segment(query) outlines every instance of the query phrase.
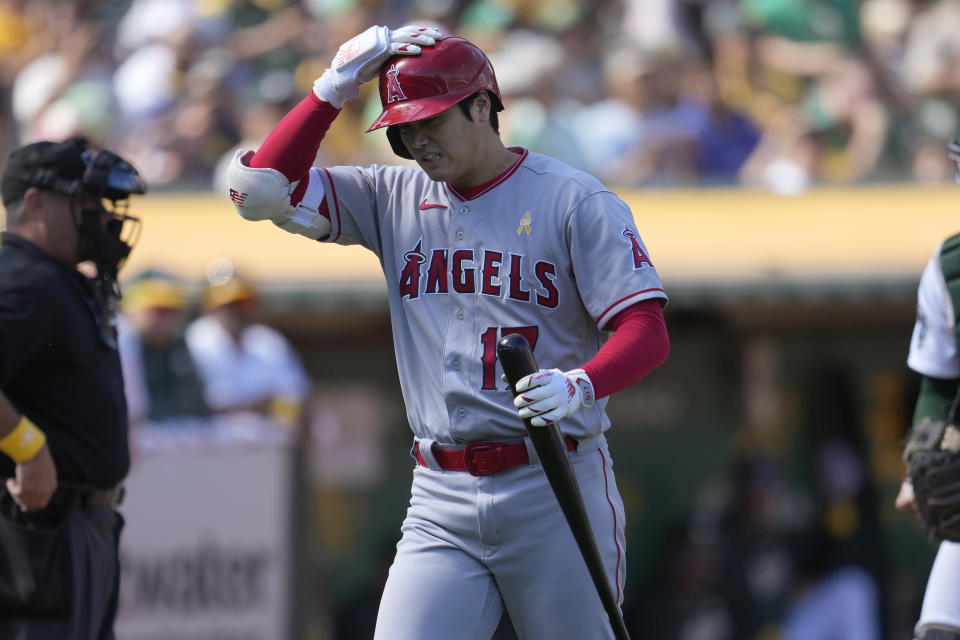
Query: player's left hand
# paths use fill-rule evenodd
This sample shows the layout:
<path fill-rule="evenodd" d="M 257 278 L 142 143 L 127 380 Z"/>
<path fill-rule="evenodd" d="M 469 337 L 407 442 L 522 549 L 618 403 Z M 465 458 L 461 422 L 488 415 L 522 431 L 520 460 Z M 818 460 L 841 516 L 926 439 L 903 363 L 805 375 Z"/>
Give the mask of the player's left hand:
<path fill-rule="evenodd" d="M 321 99 L 340 109 L 347 100 L 358 97 L 360 85 L 373 79 L 379 74 L 380 68 L 387 59 L 395 55 L 419 55 L 423 46 L 433 46 L 442 35 L 436 28 L 411 25 L 392 30 L 384 26 L 373 26 L 340 46 L 330 67 L 315 81 L 314 92 Z"/>
<path fill-rule="evenodd" d="M 584 370 L 578 368 L 564 373 L 558 369 L 542 370 L 524 377 L 517 382 L 516 387 L 517 394 L 514 399 L 514 404 L 519 410 L 520 418 L 530 419 L 533 426 L 546 426 L 572 414 L 581 407 L 589 407 L 594 404 L 595 394 L 593 385 Z"/>

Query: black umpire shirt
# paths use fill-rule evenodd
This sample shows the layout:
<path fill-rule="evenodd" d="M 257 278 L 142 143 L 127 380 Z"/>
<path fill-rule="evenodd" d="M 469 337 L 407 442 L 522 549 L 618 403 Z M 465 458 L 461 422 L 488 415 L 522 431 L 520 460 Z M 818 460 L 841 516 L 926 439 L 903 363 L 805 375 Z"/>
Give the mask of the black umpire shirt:
<path fill-rule="evenodd" d="M 25 414 L 44 432 L 57 468 L 59 480 L 107 488 L 123 480 L 129 468 L 128 425 L 119 353 L 102 339 L 99 327 L 101 319 L 89 279 L 73 269 L 67 268 L 21 237 L 3 232 L 0 248 L 0 388 L 17 410 Z M 12 477 L 15 466 L 8 456 L 0 455 L 0 477 Z"/>

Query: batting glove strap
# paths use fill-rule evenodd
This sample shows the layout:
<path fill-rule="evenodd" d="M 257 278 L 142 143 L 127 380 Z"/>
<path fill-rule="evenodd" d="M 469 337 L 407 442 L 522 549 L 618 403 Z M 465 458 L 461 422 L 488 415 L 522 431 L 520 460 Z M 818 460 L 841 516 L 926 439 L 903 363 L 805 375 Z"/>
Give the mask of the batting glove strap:
<path fill-rule="evenodd" d="M 593 385 L 586 373 L 581 368 L 562 373 L 559 369 L 538 371 L 519 380 L 516 385 L 517 395 L 513 401 L 522 419 L 530 419 L 533 426 L 546 426 L 570 415 L 582 407 L 591 407 L 595 402 L 595 393 Z"/>
<path fill-rule="evenodd" d="M 584 407 L 590 407 L 594 405 L 596 400 L 594 387 L 592 382 L 586 372 L 582 369 L 577 369 L 566 372 L 564 375 L 573 381 L 579 390 L 581 395 L 581 405 Z"/>
<path fill-rule="evenodd" d="M 384 26 L 373 26 L 340 46 L 331 66 L 315 81 L 313 90 L 318 97 L 338 109 L 342 108 L 345 102 L 358 96 L 360 85 L 374 78 L 379 74 L 380 68 L 387 59 L 395 55 L 419 55 L 422 46 L 433 46 L 441 34 L 435 29 L 410 25 L 392 31 Z"/>
<path fill-rule="evenodd" d="M 288 232 L 304 236 L 315 240 L 319 240 L 329 235 L 332 230 L 331 220 L 326 216 L 319 213 L 319 206 L 323 202 L 325 195 L 322 181 L 311 173 L 307 178 L 308 182 L 304 196 L 297 206 L 272 219 L 273 223 Z M 294 188 L 297 183 L 291 183 Z"/>
<path fill-rule="evenodd" d="M 307 237 L 314 240 L 319 240 L 330 234 L 332 227 L 331 220 L 315 211 L 308 210 L 299 205 L 291 215 L 278 218 L 273 220 L 274 224 L 287 232 Z"/>

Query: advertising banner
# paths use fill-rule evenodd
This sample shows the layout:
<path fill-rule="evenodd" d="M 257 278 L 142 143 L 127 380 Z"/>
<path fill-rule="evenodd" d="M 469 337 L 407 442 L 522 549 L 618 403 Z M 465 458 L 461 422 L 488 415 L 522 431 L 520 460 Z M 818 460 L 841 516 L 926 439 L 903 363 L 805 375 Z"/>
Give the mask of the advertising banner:
<path fill-rule="evenodd" d="M 286 637 L 290 614 L 290 445 L 264 425 L 206 424 L 189 427 L 141 428 L 135 436 L 133 467 L 126 483 L 126 498 L 121 510 L 126 521 L 121 544 L 122 573 L 120 607 L 116 628 L 117 640 L 277 640 Z"/>

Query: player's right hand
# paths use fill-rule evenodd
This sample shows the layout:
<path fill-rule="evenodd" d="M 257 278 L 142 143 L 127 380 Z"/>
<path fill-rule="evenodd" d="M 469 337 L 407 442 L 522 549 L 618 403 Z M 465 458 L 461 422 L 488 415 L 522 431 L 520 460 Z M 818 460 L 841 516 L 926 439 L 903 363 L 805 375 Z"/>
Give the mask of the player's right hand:
<path fill-rule="evenodd" d="M 35 511 L 45 508 L 54 494 L 58 484 L 56 468 L 51 455 L 48 445 L 44 445 L 33 458 L 18 463 L 15 468 L 15 477 L 7 479 L 6 488 L 11 497 L 20 507 L 22 511 Z"/>
<path fill-rule="evenodd" d="M 385 61 L 395 55 L 419 55 L 422 46 L 433 46 L 442 35 L 437 29 L 411 25 L 392 30 L 384 26 L 375 26 L 352 38 L 339 47 L 330 67 L 315 82 L 313 91 L 319 98 L 340 109 L 346 101 L 359 95 L 360 85 L 376 77 Z"/>

